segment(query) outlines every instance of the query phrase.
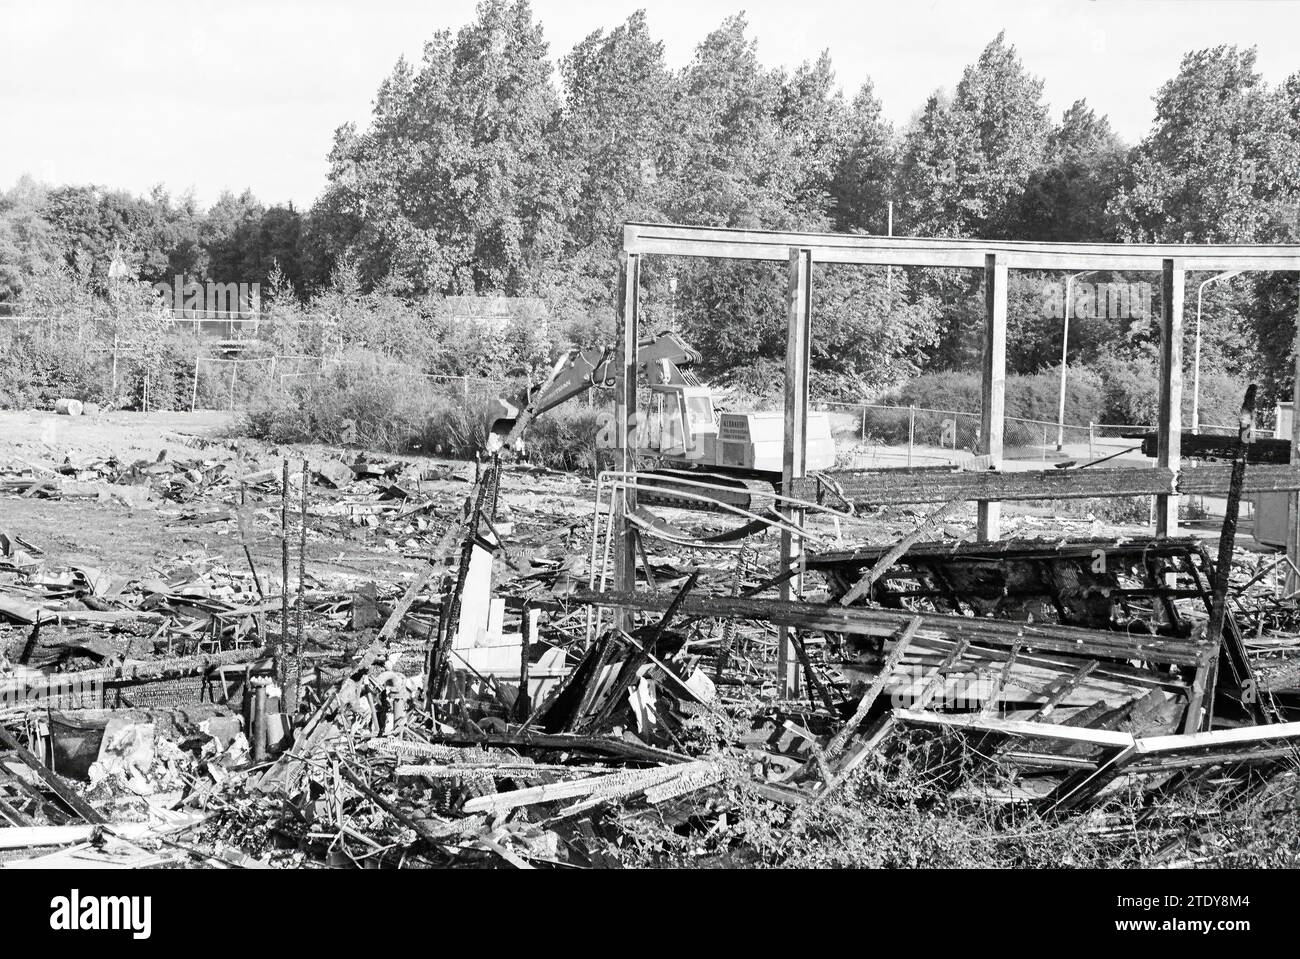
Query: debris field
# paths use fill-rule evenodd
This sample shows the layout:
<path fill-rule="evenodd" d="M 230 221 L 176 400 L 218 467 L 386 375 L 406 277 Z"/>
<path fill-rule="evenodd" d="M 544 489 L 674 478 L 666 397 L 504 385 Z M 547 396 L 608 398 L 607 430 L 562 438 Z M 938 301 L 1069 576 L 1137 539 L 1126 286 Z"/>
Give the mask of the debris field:
<path fill-rule="evenodd" d="M 1005 815 L 1077 822 L 1104 836 L 1119 797 L 1151 828 L 1252 803 L 1291 808 L 1300 731 L 1300 626 L 1289 560 L 1229 542 L 1226 570 L 1208 541 L 1022 515 L 1005 542 L 976 543 L 961 509 L 853 508 L 839 500 L 798 520 L 764 510 L 761 491 L 731 508 L 636 505 L 626 524 L 636 542 L 635 589 L 615 590 L 609 568 L 616 483 L 499 461 L 440 463 L 316 448 L 306 451 L 188 437 L 189 453 L 126 461 L 106 454 L 0 458 L 0 502 L 41 501 L 70 515 L 146 515 L 189 547 L 146 564 L 68 559 L 51 530 L 0 523 L 0 863 L 5 867 L 618 867 L 621 839 L 645 822 L 718 852 L 746 846 L 736 810 L 758 802 L 787 824 L 844 799 L 865 776 L 923 775 L 928 788 Z M 777 544 L 783 523 L 797 523 L 809 546 L 796 569 L 780 569 Z M 782 635 L 791 643 L 799 694 L 786 696 L 776 665 Z"/>

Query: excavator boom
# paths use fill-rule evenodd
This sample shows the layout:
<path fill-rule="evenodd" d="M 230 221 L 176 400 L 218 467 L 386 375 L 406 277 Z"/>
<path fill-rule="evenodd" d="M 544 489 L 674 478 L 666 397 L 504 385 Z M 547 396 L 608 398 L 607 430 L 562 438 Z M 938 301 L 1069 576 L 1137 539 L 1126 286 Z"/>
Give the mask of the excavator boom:
<path fill-rule="evenodd" d="M 613 347 L 571 350 L 557 362 L 544 382 L 531 392 L 527 407 L 520 413 L 502 400 L 506 415 L 497 418 L 492 425 L 488 451 L 512 447 L 536 417 L 595 387 L 612 388 L 617 381 Z M 638 364 L 646 368 L 650 385 L 698 385 L 698 380 L 683 368 L 699 361 L 701 355 L 689 346 L 675 333 L 665 332 L 638 341 Z"/>

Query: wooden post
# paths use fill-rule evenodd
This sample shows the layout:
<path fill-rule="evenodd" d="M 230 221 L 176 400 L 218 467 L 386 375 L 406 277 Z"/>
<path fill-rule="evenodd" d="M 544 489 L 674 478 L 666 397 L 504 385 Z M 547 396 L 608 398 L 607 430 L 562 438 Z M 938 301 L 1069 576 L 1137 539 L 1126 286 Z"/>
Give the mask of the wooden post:
<path fill-rule="evenodd" d="M 1168 258 L 1163 261 L 1159 400 L 1157 430 L 1158 436 L 1157 468 L 1173 470 L 1176 478 L 1181 458 L 1181 413 L 1183 372 L 1182 363 L 1183 320 L 1185 272 L 1181 259 Z M 1161 495 L 1156 497 L 1156 536 L 1175 536 L 1178 526 L 1178 495 Z"/>
<path fill-rule="evenodd" d="M 916 409 L 915 405 L 909 405 L 909 423 L 908 436 L 907 459 L 907 467 L 913 466 L 913 458 L 915 435 L 915 431 Z"/>
<path fill-rule="evenodd" d="M 530 648 L 535 634 L 533 608 L 529 602 L 525 600 L 521 613 L 521 646 L 519 691 L 514 707 L 514 718 L 521 723 L 525 722 L 531 713 L 530 680 Z"/>
<path fill-rule="evenodd" d="M 1287 552 L 1291 562 L 1287 566 L 1285 588 L 1288 596 L 1300 588 L 1300 576 L 1296 572 L 1296 564 L 1300 564 L 1300 493 L 1294 493 L 1289 496 L 1287 547 Z M 1297 292 L 1297 306 L 1296 329 L 1294 342 L 1291 441 L 1290 462 L 1292 466 L 1300 465 L 1300 288 Z"/>
<path fill-rule="evenodd" d="M 1008 270 L 1005 259 L 995 252 L 985 257 L 986 316 L 983 354 L 980 453 L 989 457 L 991 468 L 1001 467 L 1003 451 L 1005 403 L 1005 380 Z M 997 541 L 1000 531 L 1000 502 L 981 501 L 978 505 L 977 538 L 981 541 Z"/>
<path fill-rule="evenodd" d="M 784 496 L 793 496 L 793 481 L 805 476 L 809 387 L 812 253 L 810 249 L 792 248 L 790 252 L 787 292 L 787 349 L 785 367 L 784 424 L 782 487 Z M 784 698 L 797 698 L 800 693 L 799 662 L 790 635 L 790 626 L 778 626 L 777 674 Z M 802 563 L 803 541 L 784 530 L 781 535 L 781 566 L 783 571 Z M 797 574 L 780 584 L 780 599 L 787 601 L 802 589 L 802 575 Z M 803 510 L 782 509 L 782 513 L 799 525 L 803 519 Z"/>
<path fill-rule="evenodd" d="M 282 586 L 281 605 L 281 630 L 276 652 L 276 677 L 282 691 L 285 687 L 287 674 L 287 657 L 289 630 L 289 502 L 289 486 L 290 476 L 289 461 L 287 457 L 282 460 L 281 547 Z"/>
<path fill-rule="evenodd" d="M 1223 638 L 1227 601 L 1242 492 L 1250 446 L 1253 440 L 1256 394 L 1256 386 L 1252 383 L 1247 389 L 1239 417 L 1237 446 L 1234 452 L 1231 477 L 1223 524 L 1211 584 L 1210 618 L 1205 640 L 1211 648 L 1202 667 L 1197 670 L 1182 731 L 1187 734 L 1211 727 L 1214 709 L 1213 683 L 1208 680 L 1217 670 Z M 1202 719 L 1202 704 L 1206 707 Z"/>
<path fill-rule="evenodd" d="M 301 677 L 301 659 L 304 642 L 305 590 L 305 564 L 307 540 L 308 512 L 308 494 L 310 482 L 310 471 L 309 462 L 305 457 L 302 461 L 302 480 L 299 541 L 299 559 L 296 604 L 296 633 L 294 647 L 294 658 L 292 675 L 288 677 L 289 683 L 283 692 L 284 710 L 291 718 L 296 712 L 296 698 Z"/>
<path fill-rule="evenodd" d="M 632 473 L 636 469 L 638 436 L 637 423 L 637 388 L 639 315 L 640 255 L 628 254 L 623 259 L 621 270 L 617 337 L 621 342 L 621 365 L 618 372 L 615 394 L 616 437 L 619 469 L 625 473 Z M 616 515 L 613 581 L 615 590 L 635 590 L 635 552 L 634 527 L 625 521 L 625 516 L 636 508 L 635 491 L 624 489 Z M 629 610 L 615 610 L 615 626 L 625 629 L 630 626 L 632 614 Z"/>

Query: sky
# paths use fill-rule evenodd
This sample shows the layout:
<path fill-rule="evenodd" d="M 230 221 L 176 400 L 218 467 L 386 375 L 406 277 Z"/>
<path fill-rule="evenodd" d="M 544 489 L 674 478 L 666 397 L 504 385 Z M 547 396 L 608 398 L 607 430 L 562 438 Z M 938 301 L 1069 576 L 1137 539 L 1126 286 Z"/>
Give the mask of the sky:
<path fill-rule="evenodd" d="M 441 28 L 455 29 L 473 18 L 472 0 L 0 0 L 0 188 L 26 173 L 51 184 L 90 183 L 142 193 L 160 183 L 176 196 L 190 190 L 205 207 L 223 191 L 250 188 L 261 201 L 308 207 L 324 188 L 333 129 L 346 121 L 366 122 L 377 86 L 401 55 L 417 63 L 425 40 Z M 1055 116 L 1083 97 L 1132 143 L 1149 129 L 1157 87 L 1174 75 L 1184 52 L 1223 43 L 1257 46 L 1259 71 L 1273 85 L 1300 69 L 1300 0 L 799 0 L 532 0 L 555 60 L 593 30 L 614 27 L 639 7 L 646 9 L 652 34 L 664 41 L 670 67 L 685 65 L 699 40 L 729 15 L 744 9 L 764 64 L 791 67 L 829 50 L 839 81 L 849 97 L 870 77 L 890 119 L 902 126 L 936 88 L 950 88 L 1001 28 L 1030 71 L 1045 81 L 1044 95 Z"/>

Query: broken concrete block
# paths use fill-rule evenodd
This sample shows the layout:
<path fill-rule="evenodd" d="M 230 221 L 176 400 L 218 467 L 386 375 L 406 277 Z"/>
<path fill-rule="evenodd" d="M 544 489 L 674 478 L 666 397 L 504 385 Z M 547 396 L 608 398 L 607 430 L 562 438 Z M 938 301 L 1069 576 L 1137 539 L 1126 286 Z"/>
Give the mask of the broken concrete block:
<path fill-rule="evenodd" d="M 352 482 L 355 477 L 352 469 L 345 464 L 337 460 L 325 460 L 314 469 L 314 474 L 318 482 L 337 489 Z"/>

